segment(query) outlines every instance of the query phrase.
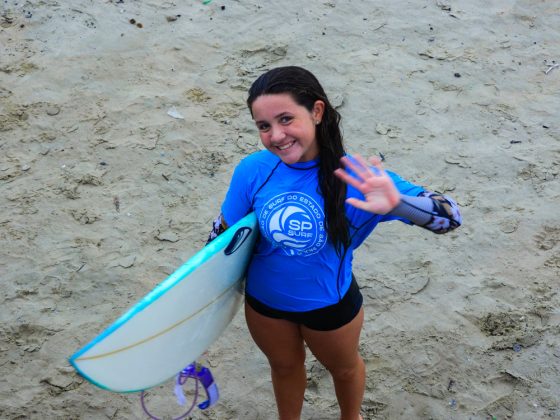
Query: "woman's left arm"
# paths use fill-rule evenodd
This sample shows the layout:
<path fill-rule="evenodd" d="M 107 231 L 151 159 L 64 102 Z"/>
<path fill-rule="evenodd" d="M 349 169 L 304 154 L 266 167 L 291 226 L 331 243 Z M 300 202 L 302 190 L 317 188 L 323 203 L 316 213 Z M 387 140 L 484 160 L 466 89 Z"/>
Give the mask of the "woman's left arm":
<path fill-rule="evenodd" d="M 389 175 L 384 170 L 379 158 L 370 158 L 371 167 L 361 156 L 357 155 L 353 158 L 349 157 L 342 158 L 342 164 L 352 170 L 354 177 L 342 168 L 335 171 L 336 176 L 357 189 L 363 194 L 364 200 L 353 198 L 347 199 L 348 204 L 360 209 L 373 213 L 403 218 L 417 225 L 439 234 L 445 233 L 460 226 L 462 221 L 461 215 L 457 203 L 445 195 L 429 191 L 425 191 L 416 196 L 407 196 L 400 193 Z"/>

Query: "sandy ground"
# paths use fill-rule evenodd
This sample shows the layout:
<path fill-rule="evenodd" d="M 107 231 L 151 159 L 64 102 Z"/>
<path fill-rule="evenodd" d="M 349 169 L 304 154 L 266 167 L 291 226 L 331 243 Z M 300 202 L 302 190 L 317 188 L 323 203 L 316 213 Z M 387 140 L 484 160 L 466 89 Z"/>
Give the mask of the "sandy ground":
<path fill-rule="evenodd" d="M 100 390 L 75 374 L 66 359 L 204 244 L 213 217 L 217 214 L 235 164 L 261 145 L 244 104 L 247 86 L 264 70 L 278 65 L 299 64 L 315 72 L 341 112 L 348 151 L 369 154 L 383 153 L 387 167 L 415 182 L 455 197 L 462 207 L 464 227 L 443 237 L 395 222 L 380 227 L 357 252 L 355 271 L 365 298 L 366 322 L 360 346 L 369 372 L 363 410 L 365 419 L 525 419 L 560 418 L 560 217 L 560 67 L 560 4 L 557 0 L 431 1 L 213 1 L 206 5 L 199 1 L 2 0 L 0 26 L 0 417 L 7 419 L 120 419 L 143 418 L 137 395 L 122 395 Z M 275 409 L 267 363 L 251 341 L 241 313 L 206 356 L 223 394 L 217 407 L 192 414 L 197 419 L 274 419 Z M 336 402 L 328 374 L 312 357 L 308 358 L 309 381 L 303 419 L 336 419 Z M 169 414 L 180 412 L 169 395 Z M 167 115 L 173 107 L 184 119 Z"/>

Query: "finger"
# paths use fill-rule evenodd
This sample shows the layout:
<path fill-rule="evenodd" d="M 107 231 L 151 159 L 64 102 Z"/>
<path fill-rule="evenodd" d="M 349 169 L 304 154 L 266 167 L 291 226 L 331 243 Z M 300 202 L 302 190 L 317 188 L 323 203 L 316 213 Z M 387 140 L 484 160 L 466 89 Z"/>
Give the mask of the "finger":
<path fill-rule="evenodd" d="M 341 159 L 342 164 L 347 168 L 348 168 L 357 176 L 363 179 L 364 178 L 361 174 L 365 174 L 365 168 L 361 166 L 357 160 L 353 157 L 349 155 L 342 158 Z"/>
<path fill-rule="evenodd" d="M 373 156 L 369 158 L 369 161 L 372 166 L 379 171 L 378 175 L 384 173 L 383 164 L 382 166 L 382 161 L 379 157 L 375 156 Z"/>
<path fill-rule="evenodd" d="M 340 178 L 342 180 L 355 188 L 359 190 L 361 185 L 360 181 L 353 177 L 344 170 L 342 169 L 336 169 L 334 172 L 336 176 Z"/>
<path fill-rule="evenodd" d="M 357 154 L 356 156 L 355 154 L 355 158 L 358 163 L 361 170 L 369 174 L 371 174 L 370 166 L 367 162 L 361 155 Z"/>
<path fill-rule="evenodd" d="M 356 176 L 365 181 L 366 179 L 371 178 L 374 174 L 371 169 L 369 164 L 365 160 L 362 156 L 358 154 L 354 156 L 348 155 L 342 158 L 342 162 L 356 174 Z"/>
<path fill-rule="evenodd" d="M 346 199 L 346 201 L 349 205 L 353 205 L 352 206 L 361 210 L 368 211 L 367 207 L 368 205 L 369 204 L 365 201 L 360 200 L 355 198 L 350 198 Z"/>
<path fill-rule="evenodd" d="M 367 168 L 367 172 L 370 176 L 375 175 L 375 176 L 379 176 L 383 175 L 384 172 L 382 166 L 379 166 L 381 161 L 374 163 L 373 165 L 367 162 L 366 161 L 362 156 L 358 155 L 357 154 L 357 158 L 360 164 L 361 165 L 365 168 Z M 370 159 L 370 163 L 372 158 L 371 157 Z M 373 157 L 374 160 L 376 158 L 374 157 Z"/>

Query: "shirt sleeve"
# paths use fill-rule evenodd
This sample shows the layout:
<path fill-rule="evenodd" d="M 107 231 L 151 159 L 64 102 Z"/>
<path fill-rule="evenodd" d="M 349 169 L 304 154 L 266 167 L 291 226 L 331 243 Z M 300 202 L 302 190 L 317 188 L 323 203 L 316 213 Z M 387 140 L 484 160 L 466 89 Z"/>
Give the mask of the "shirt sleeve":
<path fill-rule="evenodd" d="M 390 171 L 386 171 L 393 181 L 397 189 L 402 195 L 415 197 L 420 195 L 425 192 L 424 188 L 423 188 L 403 179 L 399 175 L 395 173 Z M 403 222 L 408 224 L 412 224 L 410 221 L 404 218 L 388 214 L 381 216 L 381 222 L 385 222 L 395 220 L 399 220 Z"/>
<path fill-rule="evenodd" d="M 250 174 L 246 160 L 242 160 L 234 171 L 229 188 L 221 208 L 222 215 L 227 225 L 230 226 L 234 224 L 246 215 L 248 214 L 252 206 L 249 189 L 250 189 Z"/>

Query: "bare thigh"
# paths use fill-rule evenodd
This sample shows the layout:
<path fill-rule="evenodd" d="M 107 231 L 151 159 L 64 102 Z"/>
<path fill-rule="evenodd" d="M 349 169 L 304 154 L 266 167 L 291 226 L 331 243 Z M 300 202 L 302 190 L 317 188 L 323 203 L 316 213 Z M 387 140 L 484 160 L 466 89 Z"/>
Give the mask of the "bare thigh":
<path fill-rule="evenodd" d="M 270 363 L 273 368 L 284 368 L 291 369 L 304 363 L 305 359 L 305 350 L 303 338 L 301 334 L 299 325 L 285 320 L 266 317 L 260 314 L 246 304 L 245 307 L 245 312 L 247 324 L 252 337 L 256 344 L 267 357 Z"/>
<path fill-rule="evenodd" d="M 347 324 L 335 330 L 327 331 L 316 331 L 301 325 L 301 332 L 306 343 L 309 349 L 322 364 L 333 373 L 337 370 L 341 370 L 350 369 L 354 367 L 359 357 L 358 349 L 359 345 L 359 340 L 364 318 L 364 312 L 362 307 L 359 312 L 353 320 Z"/>

